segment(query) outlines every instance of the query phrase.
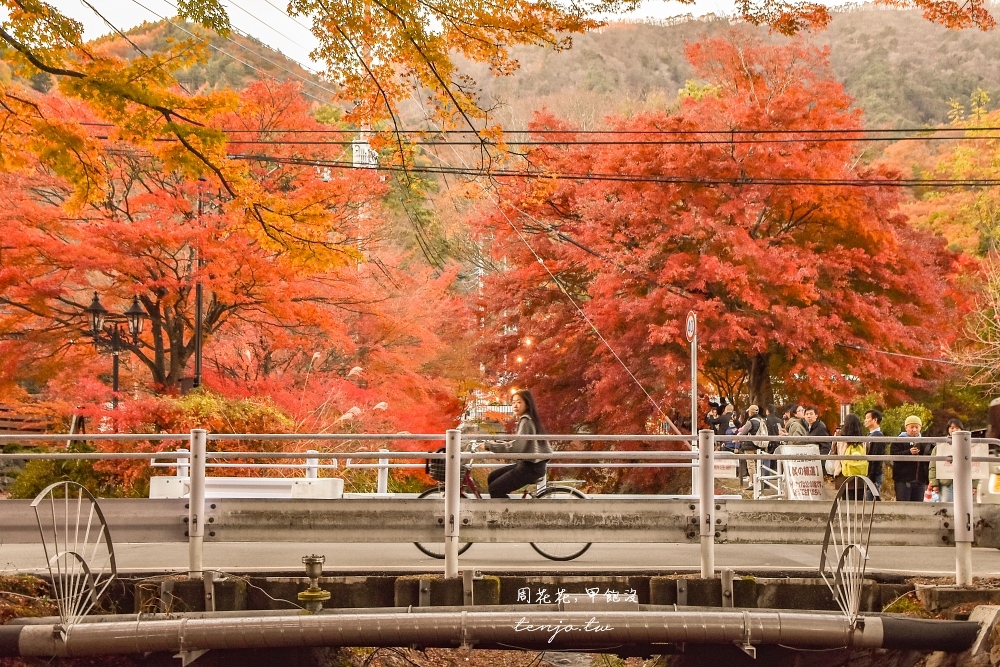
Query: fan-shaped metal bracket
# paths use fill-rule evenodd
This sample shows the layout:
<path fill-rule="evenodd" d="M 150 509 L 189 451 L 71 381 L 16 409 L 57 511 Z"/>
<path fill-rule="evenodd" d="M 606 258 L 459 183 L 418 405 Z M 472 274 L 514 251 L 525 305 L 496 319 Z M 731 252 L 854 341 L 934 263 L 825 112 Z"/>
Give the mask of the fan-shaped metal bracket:
<path fill-rule="evenodd" d="M 866 476 L 852 476 L 847 478 L 837 491 L 827 522 L 819 567 L 820 575 L 829 588 L 840 609 L 852 624 L 856 625 L 859 612 L 875 505 L 879 497 L 878 489 Z"/>
<path fill-rule="evenodd" d="M 78 483 L 66 480 L 54 483 L 42 490 L 31 503 L 37 522 L 62 626 L 64 631 L 97 606 L 101 596 L 116 577 L 117 571 L 113 544 L 105 517 L 96 498 L 84 487 Z"/>

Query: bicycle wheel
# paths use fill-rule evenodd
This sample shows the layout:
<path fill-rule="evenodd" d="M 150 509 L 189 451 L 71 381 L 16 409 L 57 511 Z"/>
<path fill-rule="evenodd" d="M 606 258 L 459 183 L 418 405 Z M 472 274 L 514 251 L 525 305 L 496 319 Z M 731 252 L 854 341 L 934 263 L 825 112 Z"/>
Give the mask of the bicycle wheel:
<path fill-rule="evenodd" d="M 592 543 L 539 543 L 531 542 L 532 548 L 541 555 L 551 560 L 558 561 L 568 561 L 577 558 L 586 552 L 590 547 Z M 559 486 L 549 486 L 538 493 L 535 497 L 539 499 L 573 500 L 586 499 L 587 496 L 575 488 Z"/>
<path fill-rule="evenodd" d="M 430 557 L 437 559 L 445 559 L 445 543 L 443 542 L 425 543 L 414 542 L 414 544 L 421 552 Z M 443 507 L 444 497 L 444 491 L 442 487 L 438 486 L 426 490 L 417 497 L 420 499 L 431 498 L 439 500 Z M 463 554 L 472 546 L 472 542 L 468 542 L 459 545 L 458 554 Z M 469 494 L 465 492 L 464 497 L 471 498 Z"/>

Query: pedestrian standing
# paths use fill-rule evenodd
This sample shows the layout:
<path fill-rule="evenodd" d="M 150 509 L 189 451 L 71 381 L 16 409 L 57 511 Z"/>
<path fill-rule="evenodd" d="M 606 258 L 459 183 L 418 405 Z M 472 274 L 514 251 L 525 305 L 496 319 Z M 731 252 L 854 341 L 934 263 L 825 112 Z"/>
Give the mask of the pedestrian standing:
<path fill-rule="evenodd" d="M 818 409 L 814 406 L 807 406 L 805 409 L 805 421 L 809 429 L 808 436 L 830 437 L 830 433 L 825 423 L 819 418 Z M 832 443 L 828 441 L 817 441 L 820 455 L 827 455 L 831 452 Z M 825 461 L 823 468 L 825 477 L 829 479 L 833 477 L 834 467 L 832 461 Z"/>
<path fill-rule="evenodd" d="M 793 403 L 786 407 L 785 412 L 785 429 L 788 436 L 807 436 L 809 429 L 804 419 L 805 411 L 804 406 Z M 795 442 L 789 444 L 803 444 Z"/>
<path fill-rule="evenodd" d="M 870 409 L 864 414 L 864 425 L 869 431 L 869 437 L 884 437 L 881 427 L 883 416 L 880 410 Z M 869 461 L 868 476 L 881 495 L 881 489 L 884 479 L 884 461 Z M 886 443 L 882 442 L 868 442 L 868 455 L 885 455 L 887 450 Z M 874 500 L 874 497 L 868 490 L 866 500 Z"/>
<path fill-rule="evenodd" d="M 868 453 L 866 446 L 859 440 L 850 439 L 863 436 L 863 429 L 860 419 L 854 414 L 848 414 L 838 434 L 845 439 L 835 442 L 832 451 L 838 455 L 847 456 L 864 456 Z M 834 468 L 834 485 L 839 490 L 851 476 L 867 476 L 869 469 L 869 462 L 865 460 L 836 460 Z M 854 486 L 848 497 L 852 499 L 861 499 L 867 489 L 867 485 L 863 483 Z"/>
<path fill-rule="evenodd" d="M 715 432 L 717 442 L 721 436 L 727 434 L 728 430 L 732 425 L 734 410 L 732 403 L 726 403 L 724 398 L 719 400 L 723 403 L 720 413 L 714 406 L 707 416 L 706 420 Z"/>
<path fill-rule="evenodd" d="M 938 493 L 940 502 L 954 502 L 954 496 L 953 479 L 940 479 L 937 477 L 938 461 L 930 461 L 928 468 L 929 486 L 931 490 Z M 949 420 L 947 425 L 949 437 L 956 431 L 964 430 L 963 424 L 959 419 L 955 418 Z M 932 456 L 938 456 L 940 444 L 935 444 L 932 451 Z M 973 483 L 974 490 L 978 488 L 978 480 L 974 480 Z"/>
<path fill-rule="evenodd" d="M 917 461 L 895 460 L 893 464 L 893 472 L 896 500 L 901 501 L 919 502 L 924 500 L 924 496 L 929 479 L 927 462 Z M 931 445 L 917 442 L 909 443 L 903 441 L 891 443 L 890 452 L 893 456 L 910 456 L 929 455 L 931 451 Z M 898 436 L 902 438 L 919 438 L 921 434 L 922 422 L 916 415 L 909 415 L 904 422 L 904 431 Z"/>
<path fill-rule="evenodd" d="M 829 437 L 830 433 L 825 423 L 819 418 L 818 409 L 814 406 L 806 406 L 804 413 L 805 421 L 808 427 L 808 436 L 816 436 Z M 827 441 L 825 442 L 821 441 L 817 442 L 819 449 L 821 455 L 828 455 L 831 449 L 831 442 Z"/>
<path fill-rule="evenodd" d="M 784 425 L 776 407 L 770 403 L 765 409 L 766 414 L 765 418 L 765 422 L 767 426 L 768 435 L 773 436 L 783 435 Z M 767 475 L 772 475 L 776 473 L 776 468 L 775 461 L 771 460 L 764 460 L 761 464 L 760 474 Z M 766 452 L 773 455 L 781 443 L 775 440 L 769 441 Z"/>
<path fill-rule="evenodd" d="M 767 430 L 766 420 L 759 415 L 759 409 L 757 405 L 750 405 L 747 411 L 747 419 L 739 431 L 739 435 L 748 435 L 767 436 Z M 740 481 L 746 480 L 747 488 L 752 488 L 757 472 L 756 460 L 749 459 L 740 461 Z M 740 442 L 740 452 L 744 454 L 756 454 L 760 452 L 762 446 L 766 447 L 766 440 L 756 441 L 750 440 Z"/>

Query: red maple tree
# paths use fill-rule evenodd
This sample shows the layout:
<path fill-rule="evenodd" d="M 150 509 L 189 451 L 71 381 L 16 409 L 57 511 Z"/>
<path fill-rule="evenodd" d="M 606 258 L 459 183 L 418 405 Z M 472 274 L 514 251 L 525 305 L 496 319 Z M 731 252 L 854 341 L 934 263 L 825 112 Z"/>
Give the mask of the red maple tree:
<path fill-rule="evenodd" d="M 803 398 L 831 411 L 836 404 L 873 389 L 895 397 L 924 384 L 934 369 L 907 355 L 932 356 L 954 332 L 943 322 L 965 299 L 951 280 L 962 267 L 940 239 L 913 229 L 897 211 L 897 190 L 870 181 L 895 178 L 895 174 L 863 165 L 853 139 L 861 139 L 861 115 L 830 71 L 827 52 L 802 42 L 776 47 L 734 31 L 727 37 L 688 45 L 687 55 L 704 82 L 683 97 L 678 110 L 607 120 L 625 143 L 544 145 L 527 157 L 539 177 L 508 182 L 500 207 L 482 207 L 475 222 L 498 268 L 485 281 L 482 309 L 487 328 L 483 356 L 500 376 L 535 389 L 553 427 L 561 431 L 584 425 L 600 431 L 643 431 L 665 414 L 689 413 L 689 353 L 683 331 L 687 311 L 698 313 L 702 390 L 745 386 L 744 393 L 729 398 L 761 404 Z M 578 134 L 567 122 L 542 114 L 533 125 L 546 142 L 604 138 Z M 571 296 L 624 363 L 620 363 L 566 296 Z"/>
<path fill-rule="evenodd" d="M 266 395 L 290 417 L 290 430 L 443 430 L 456 422 L 457 363 L 441 336 L 469 328 L 453 319 L 462 309 L 450 291 L 456 273 L 453 267 L 438 274 L 411 264 L 408 255 L 375 244 L 387 218 L 380 202 L 389 186 L 374 170 L 322 170 L 308 163 L 345 160 L 343 142 L 329 142 L 294 85 L 260 81 L 242 91 L 235 111 L 212 120 L 231 134 L 230 154 L 251 157 L 242 161 L 244 188 L 269 193 L 252 201 L 229 199 L 191 174 L 163 170 L 161 161 L 119 137 L 102 152 L 103 171 L 108 174 L 108 197 L 82 204 L 72 198 L 72 187 L 38 162 L 15 174 L 2 174 L 0 301 L 0 342 L 9 351 L 0 378 L 16 399 L 18 385 L 46 386 L 48 396 L 64 398 L 69 409 L 85 403 L 92 418 L 113 420 L 119 428 L 144 430 L 185 425 L 172 408 L 151 408 L 137 398 L 148 389 L 174 395 L 193 368 L 196 283 L 204 285 L 205 384 L 234 398 Z M 84 311 L 96 290 L 108 311 L 121 313 L 136 295 L 149 316 L 139 342 L 123 339 L 122 398 L 146 407 L 107 411 L 109 357 L 96 355 L 86 331 Z M 52 111 L 86 122 L 88 109 L 68 105 L 56 95 L 47 101 Z M 252 226 L 263 219 L 282 233 L 261 237 Z M 270 199 L 276 206 L 248 217 L 244 208 Z M 281 243 L 292 234 L 310 241 L 292 249 Z"/>

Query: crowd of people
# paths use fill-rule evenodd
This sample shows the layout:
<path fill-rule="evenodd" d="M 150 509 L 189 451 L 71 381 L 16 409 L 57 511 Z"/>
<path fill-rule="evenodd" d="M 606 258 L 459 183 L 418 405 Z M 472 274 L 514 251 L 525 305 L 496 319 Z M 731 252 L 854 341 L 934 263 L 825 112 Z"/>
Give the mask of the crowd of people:
<path fill-rule="evenodd" d="M 758 405 L 752 405 L 742 414 L 737 413 L 734 406 L 723 399 L 718 403 L 710 403 L 711 409 L 705 419 L 715 432 L 717 447 L 744 453 L 766 452 L 773 454 L 783 443 L 779 441 L 728 441 L 725 436 L 740 435 L 763 436 L 840 437 L 844 440 L 816 440 L 820 455 L 885 455 L 900 456 L 937 455 L 937 444 L 917 442 L 908 443 L 904 441 L 890 443 L 887 450 L 886 443 L 851 441 L 852 437 L 884 437 L 881 427 L 883 415 L 879 409 L 868 409 L 862 417 L 850 413 L 832 435 L 820 417 L 818 407 L 793 403 L 780 411 L 773 405 L 766 406 L 762 416 Z M 851 460 L 839 461 L 824 461 L 824 473 L 838 487 L 849 476 L 866 476 L 872 481 L 876 489 L 881 489 L 885 476 L 885 466 L 891 466 L 896 501 L 923 501 L 928 495 L 947 503 L 953 500 L 952 479 L 938 479 L 935 462 L 901 460 L 892 462 Z M 920 438 L 923 425 L 919 416 L 911 415 L 905 419 L 904 430 L 897 436 L 903 438 Z M 741 482 L 751 488 L 757 472 L 756 461 L 741 461 L 738 474 Z M 951 419 L 947 426 L 949 434 L 964 428 L 959 419 Z M 776 470 L 775 462 L 763 460 L 765 470 Z"/>

